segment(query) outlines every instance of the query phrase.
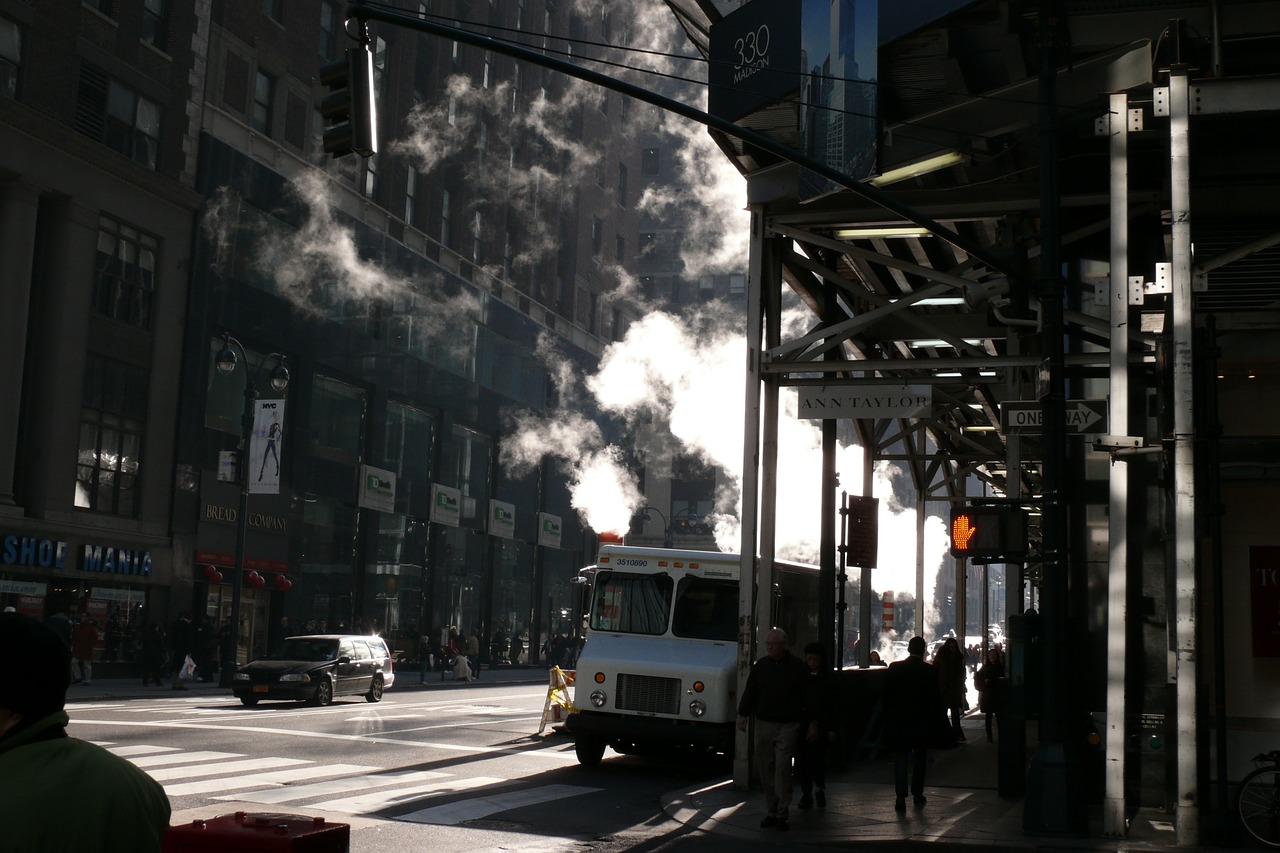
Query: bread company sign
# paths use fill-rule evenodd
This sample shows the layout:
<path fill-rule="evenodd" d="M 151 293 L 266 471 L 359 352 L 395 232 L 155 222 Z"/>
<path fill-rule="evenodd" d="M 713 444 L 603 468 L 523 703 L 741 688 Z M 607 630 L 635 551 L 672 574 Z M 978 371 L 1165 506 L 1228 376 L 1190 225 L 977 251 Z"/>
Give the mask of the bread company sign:
<path fill-rule="evenodd" d="M 821 386 L 799 386 L 798 417 L 802 419 L 833 419 L 844 418 L 861 419 L 917 417 L 928 413 L 931 406 L 932 385 L 819 385 Z"/>

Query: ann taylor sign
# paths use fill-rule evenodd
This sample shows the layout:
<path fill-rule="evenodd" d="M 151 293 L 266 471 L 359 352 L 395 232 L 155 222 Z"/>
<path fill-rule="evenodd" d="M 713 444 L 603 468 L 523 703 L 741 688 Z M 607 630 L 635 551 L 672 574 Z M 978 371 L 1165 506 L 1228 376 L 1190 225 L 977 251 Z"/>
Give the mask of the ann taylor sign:
<path fill-rule="evenodd" d="M 802 419 L 828 419 L 847 418 L 860 419 L 917 417 L 928 413 L 931 406 L 932 385 L 872 385 L 868 386 L 824 385 L 824 386 L 799 386 L 798 417 Z"/>

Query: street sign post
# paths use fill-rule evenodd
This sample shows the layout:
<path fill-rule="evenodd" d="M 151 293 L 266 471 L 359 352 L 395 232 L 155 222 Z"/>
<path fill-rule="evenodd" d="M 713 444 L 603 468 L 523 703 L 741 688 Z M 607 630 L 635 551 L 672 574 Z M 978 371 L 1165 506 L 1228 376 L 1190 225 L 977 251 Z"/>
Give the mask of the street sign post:
<path fill-rule="evenodd" d="M 1065 406 L 1065 431 L 1070 434 L 1106 434 L 1108 427 L 1108 405 L 1106 400 L 1067 400 Z M 1043 426 L 1043 410 L 1040 401 L 1008 401 L 1001 404 L 1001 432 L 1040 433 Z"/>

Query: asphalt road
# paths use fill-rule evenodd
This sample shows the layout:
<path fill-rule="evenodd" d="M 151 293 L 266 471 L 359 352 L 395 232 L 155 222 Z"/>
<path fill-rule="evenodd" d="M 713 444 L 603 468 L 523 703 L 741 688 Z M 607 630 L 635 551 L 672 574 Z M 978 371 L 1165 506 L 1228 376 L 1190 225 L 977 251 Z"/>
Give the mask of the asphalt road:
<path fill-rule="evenodd" d="M 725 777 L 725 767 L 707 763 L 609 755 L 599 768 L 588 770 L 577 766 L 571 740 L 555 734 L 536 736 L 547 690 L 536 684 L 489 685 L 481 684 L 444 689 L 392 689 L 379 704 L 343 698 L 326 708 L 270 701 L 248 709 L 226 694 L 176 695 L 69 703 L 72 735 L 101 744 L 139 765 L 164 785 L 173 805 L 174 825 L 236 812 L 317 816 L 352 826 L 351 851 L 422 850 L 428 842 L 433 853 L 493 850 L 511 851 L 729 849 L 740 845 L 689 833 L 661 811 L 662 792 L 705 780 L 709 785 Z"/>

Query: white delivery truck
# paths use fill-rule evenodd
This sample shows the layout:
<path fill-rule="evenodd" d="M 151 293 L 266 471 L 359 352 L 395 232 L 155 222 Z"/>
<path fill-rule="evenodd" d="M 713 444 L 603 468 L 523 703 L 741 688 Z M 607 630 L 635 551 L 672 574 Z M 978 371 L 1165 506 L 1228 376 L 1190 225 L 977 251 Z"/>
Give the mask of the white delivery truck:
<path fill-rule="evenodd" d="M 577 759 L 587 767 L 600 763 L 607 745 L 622 754 L 688 748 L 731 753 L 736 719 L 740 557 L 736 554 L 604 544 L 600 548 L 589 591 L 584 645 L 577 662 L 572 713 L 564 725 L 574 735 Z M 798 625 L 809 626 L 816 609 L 817 572 L 814 568 L 776 562 L 778 580 L 774 590 L 774 612 L 791 613 L 789 633 Z M 815 639 L 792 634 L 792 641 Z"/>

